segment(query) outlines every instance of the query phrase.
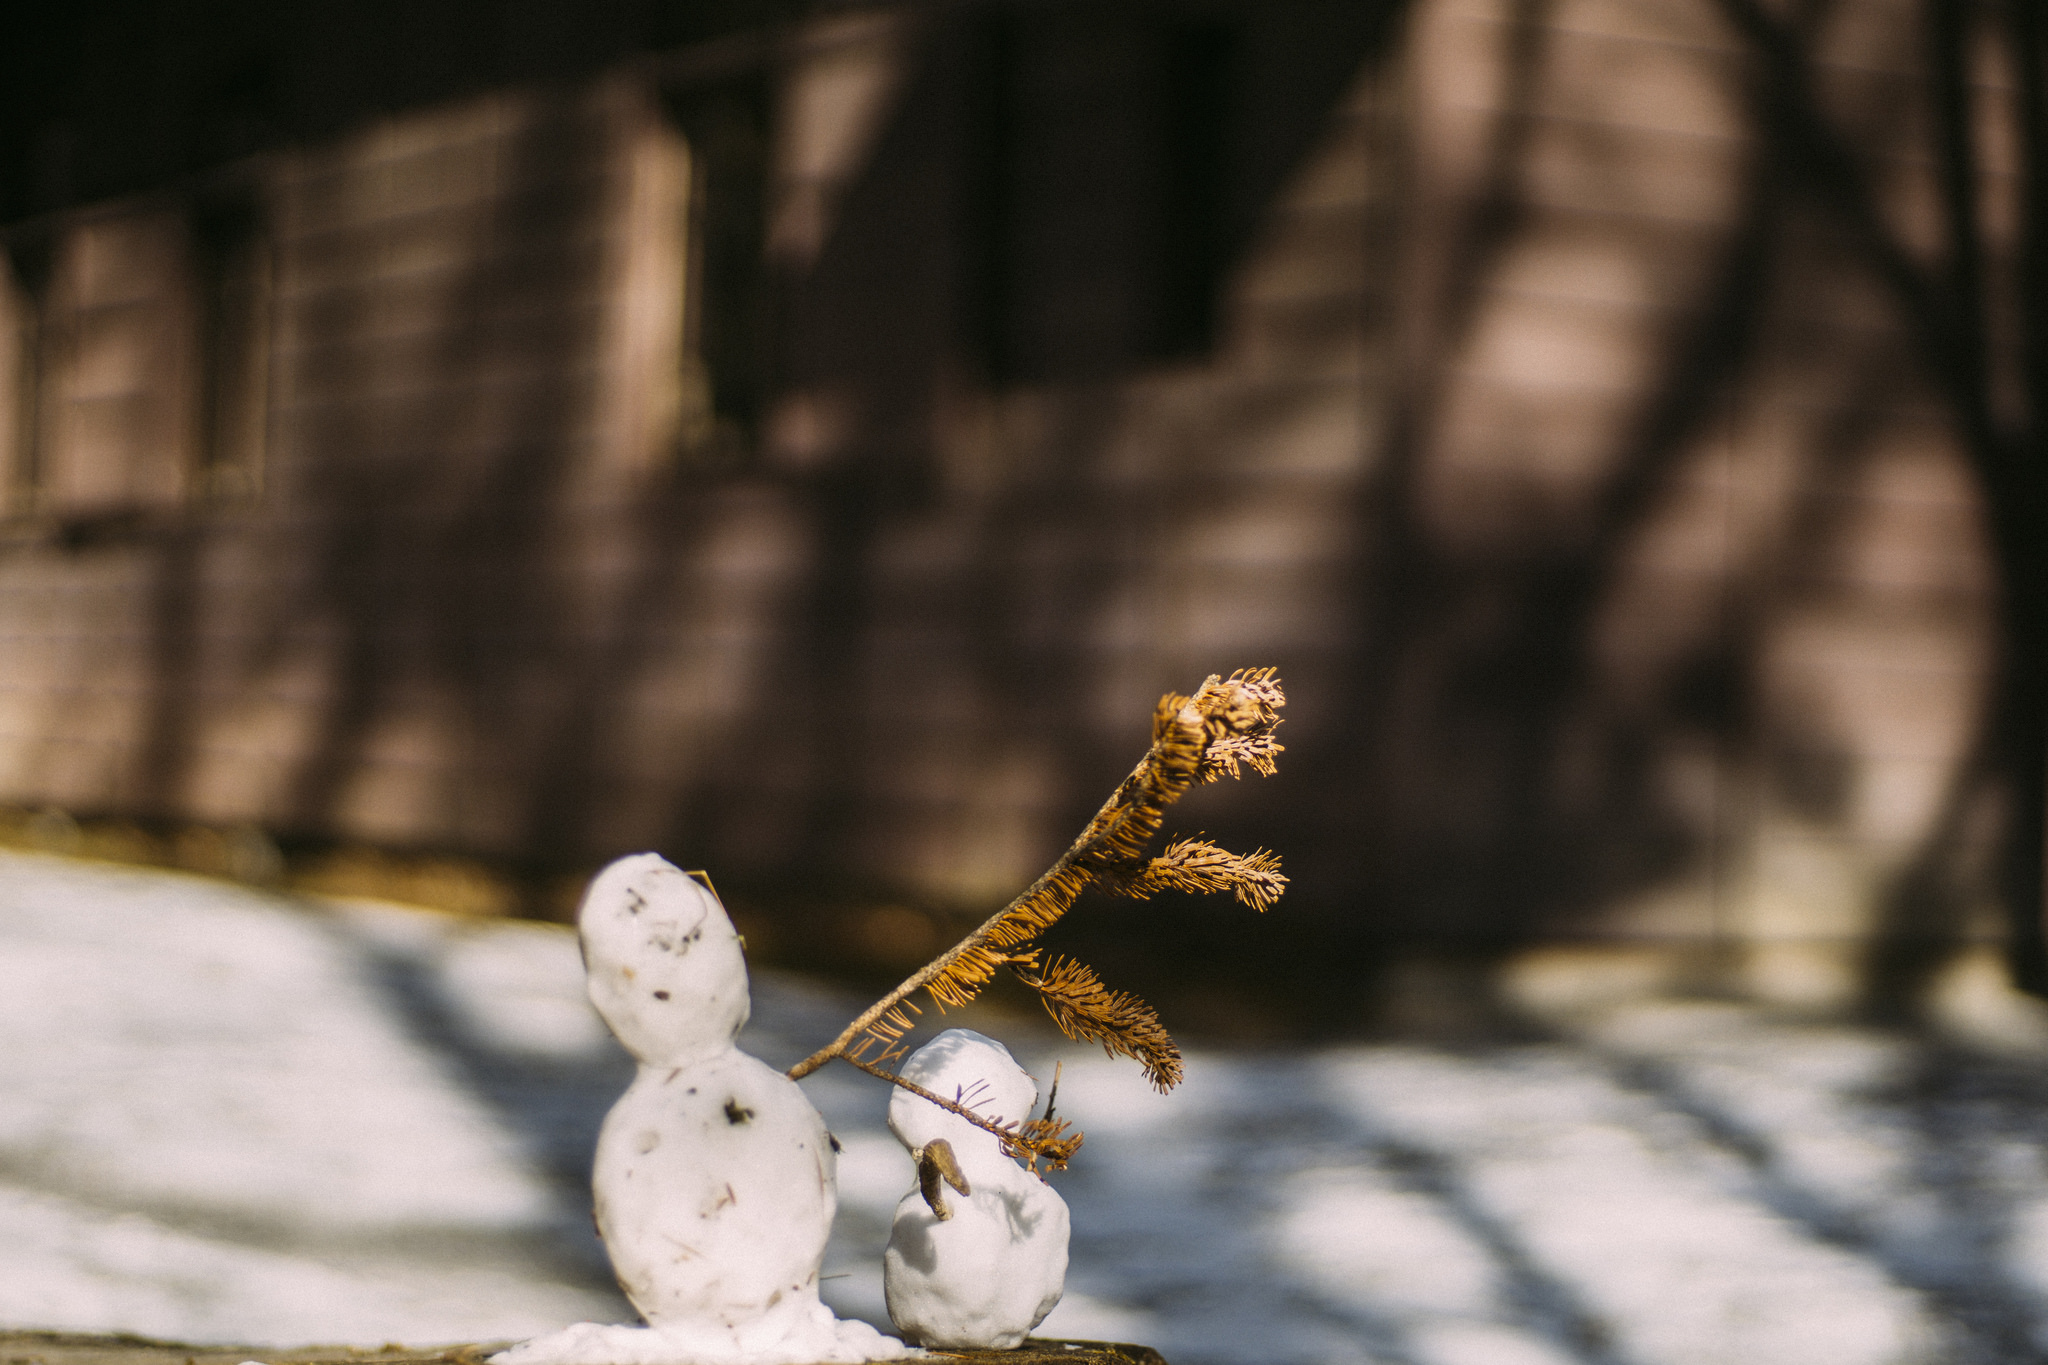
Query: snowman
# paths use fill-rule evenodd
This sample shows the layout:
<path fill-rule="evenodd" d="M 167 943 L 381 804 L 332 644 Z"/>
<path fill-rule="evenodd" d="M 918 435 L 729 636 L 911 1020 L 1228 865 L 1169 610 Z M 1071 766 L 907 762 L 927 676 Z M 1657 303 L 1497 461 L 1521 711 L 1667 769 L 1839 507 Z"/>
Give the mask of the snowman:
<path fill-rule="evenodd" d="M 885 1293 L 890 1316 L 906 1339 L 935 1348 L 1009 1348 L 1019 1345 L 1061 1298 L 1068 1261 L 1069 1213 L 1065 1202 L 1050 1186 L 1005 1154 L 997 1136 L 900 1088 L 892 1096 L 887 1122 L 919 1164 L 920 1186 L 899 1202 L 885 1256 Z M 970 1030 L 951 1028 L 912 1055 L 901 1068 L 902 1078 L 999 1122 L 1026 1120 L 1037 1099 L 1036 1086 L 1002 1044 Z"/>
<path fill-rule="evenodd" d="M 649 1327 L 579 1324 L 492 1357 L 498 1365 L 783 1365 L 892 1359 L 914 1352 L 864 1323 L 840 1321 L 818 1298 L 819 1268 L 836 1206 L 834 1146 L 822 1119 L 793 1081 L 733 1045 L 751 1009 L 740 939 L 715 895 L 660 856 L 645 852 L 615 861 L 595 879 L 582 901 L 579 923 L 589 996 L 613 1033 L 638 1062 L 637 1076 L 601 1126 L 594 1171 L 595 1217 L 621 1286 Z"/>

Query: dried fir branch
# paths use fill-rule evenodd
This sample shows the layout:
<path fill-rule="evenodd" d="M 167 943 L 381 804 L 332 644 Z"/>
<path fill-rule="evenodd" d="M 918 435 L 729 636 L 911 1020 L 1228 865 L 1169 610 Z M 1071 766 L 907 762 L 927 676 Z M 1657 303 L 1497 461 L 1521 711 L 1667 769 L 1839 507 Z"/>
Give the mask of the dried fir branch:
<path fill-rule="evenodd" d="M 1239 856 L 1204 840 L 1176 840 L 1135 877 L 1115 888 L 1119 894 L 1142 899 L 1164 889 L 1199 894 L 1229 892 L 1244 904 L 1262 913 L 1276 902 L 1285 889 L 1287 878 L 1279 872 L 1279 857 L 1265 850 Z"/>
<path fill-rule="evenodd" d="M 1232 778 L 1240 777 L 1239 764 L 1249 766 L 1261 776 L 1272 776 L 1277 770 L 1276 758 L 1282 747 L 1268 735 L 1232 735 L 1215 742 L 1201 769 L 1200 778 L 1206 783 L 1227 775 Z"/>
<path fill-rule="evenodd" d="M 853 1055 L 865 1058 L 873 1048 L 878 1046 L 883 1050 L 871 1060 L 881 1063 L 888 1059 L 896 1042 L 915 1027 L 913 1016 L 921 1014 L 922 1010 L 914 1001 L 906 998 L 893 1005 L 872 1022 L 853 1049 Z"/>
<path fill-rule="evenodd" d="M 1009 965 L 1031 966 L 1036 964 L 1036 949 L 1011 953 L 978 945 L 967 945 L 959 950 L 948 970 L 925 983 L 928 992 L 941 1009 L 966 1005 L 1002 966 Z"/>
<path fill-rule="evenodd" d="M 1041 976 L 1019 972 L 1022 982 L 1037 992 L 1059 1028 L 1068 1038 L 1101 1044 L 1110 1055 L 1127 1055 L 1139 1061 L 1155 1088 L 1164 1093 L 1178 1083 L 1182 1075 L 1182 1055 L 1150 1006 L 1136 996 L 1107 989 L 1087 966 L 1070 959 L 1055 959 Z"/>
<path fill-rule="evenodd" d="M 1047 1096 L 1045 1113 L 1018 1126 L 1016 1145 L 1005 1147 L 1006 1154 L 1024 1161 L 1028 1170 L 1037 1175 L 1039 1160 L 1047 1160 L 1049 1169 L 1061 1171 L 1083 1143 L 1084 1135 L 1077 1131 L 1070 1132 L 1070 1123 L 1056 1117 L 1056 1105 L 1063 1064 L 1056 1061 L 1054 1077 Z"/>
<path fill-rule="evenodd" d="M 1062 1119 L 1046 1118 L 1031 1120 L 1021 1125 L 1013 1138 L 1005 1142 L 1005 1153 L 1015 1159 L 1023 1160 L 1034 1174 L 1038 1173 L 1038 1163 L 1043 1159 L 1050 1170 L 1063 1170 L 1084 1142 L 1084 1134 L 1070 1131 L 1069 1122 Z"/>
<path fill-rule="evenodd" d="M 1286 699 L 1275 670 L 1264 668 L 1210 676 L 1192 697 L 1168 693 L 1155 708 L 1150 749 L 1064 854 L 1021 895 L 854 1020 L 835 1040 L 789 1070 L 798 1079 L 837 1056 L 882 1075 L 867 1055 L 878 1046 L 886 1058 L 911 1024 L 901 1007 L 923 988 L 942 1009 L 968 1002 L 1005 965 L 1039 995 L 1064 1033 L 1139 1059 L 1155 1085 L 1168 1090 L 1180 1077 L 1179 1053 L 1149 1006 L 1128 995 L 1110 991 L 1079 963 L 1057 962 L 1041 974 L 1032 941 L 1061 918 L 1090 884 L 1113 894 L 1145 896 L 1158 890 L 1227 891 L 1263 911 L 1285 890 L 1277 857 L 1263 850 L 1243 858 L 1201 841 L 1178 842 L 1157 860 L 1146 853 L 1162 826 L 1165 809 L 1196 784 L 1240 775 L 1242 768 L 1269 775 L 1282 748 L 1272 734 Z"/>

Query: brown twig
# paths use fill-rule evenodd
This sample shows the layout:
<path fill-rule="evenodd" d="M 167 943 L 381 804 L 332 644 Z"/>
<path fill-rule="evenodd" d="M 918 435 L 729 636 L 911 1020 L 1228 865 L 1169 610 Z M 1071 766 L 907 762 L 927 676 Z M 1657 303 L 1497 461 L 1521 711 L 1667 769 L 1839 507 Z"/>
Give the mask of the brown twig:
<path fill-rule="evenodd" d="M 930 1090 L 865 1060 L 844 1054 L 838 1054 L 838 1059 L 903 1089 L 951 1113 L 996 1136 L 1003 1142 L 1005 1150 L 1014 1156 L 1028 1154 L 1035 1158 L 1050 1158 L 1055 1169 L 1064 1168 L 1067 1158 L 1082 1144 L 1077 1134 L 1066 1149 L 1057 1153 L 1039 1150 L 1046 1142 L 1030 1132 L 1034 1128 L 1064 1129 L 1065 1124 L 1050 1118 L 1023 1122 L 1002 1122 L 984 1117 L 962 1103 L 947 1099 Z M 1060 1137 L 1055 1130 L 1051 1136 Z"/>

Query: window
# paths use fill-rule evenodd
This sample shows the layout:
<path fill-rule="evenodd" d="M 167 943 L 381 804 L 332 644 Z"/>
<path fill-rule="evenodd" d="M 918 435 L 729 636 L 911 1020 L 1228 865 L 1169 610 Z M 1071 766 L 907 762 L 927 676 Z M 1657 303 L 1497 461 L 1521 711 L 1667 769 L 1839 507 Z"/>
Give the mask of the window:
<path fill-rule="evenodd" d="M 57 234 L 35 306 L 33 381 L 27 438 L 29 510 L 62 518 L 88 517 L 177 504 L 184 498 L 192 451 L 194 346 L 184 224 L 177 213 L 160 211 L 109 216 L 75 223 Z"/>
<path fill-rule="evenodd" d="M 268 434 L 272 287 L 272 256 L 261 205 L 253 191 L 220 190 L 200 197 L 191 212 L 191 240 L 199 352 L 198 469 L 200 490 L 218 501 L 252 496 L 260 486 Z"/>
<path fill-rule="evenodd" d="M 37 338 L 39 314 L 37 306 L 47 253 L 35 249 L 37 244 L 25 239 L 8 241 L 6 251 L 0 254 L 0 515 L 26 510 L 33 488 L 33 439 L 37 369 Z"/>
<path fill-rule="evenodd" d="M 1230 23 L 1121 5 L 984 8 L 971 26 L 968 123 L 975 143 L 968 169 L 969 218 L 976 257 L 966 328 L 992 382 L 1003 384 L 1101 378 L 1153 362 L 1199 357 L 1212 345 L 1217 297 L 1225 267 L 1231 103 L 1238 38 Z"/>
<path fill-rule="evenodd" d="M 183 507 L 199 496 L 252 490 L 260 466 L 267 401 L 269 266 L 259 219 L 248 196 L 207 195 L 181 205 L 156 204 L 92 211 L 18 232 L 8 241 L 4 359 L 11 374 L 6 430 L 6 511 L 84 524 Z"/>
<path fill-rule="evenodd" d="M 772 381 L 771 318 L 765 272 L 765 171 L 767 162 L 769 92 L 765 79 L 751 76 L 670 92 L 664 103 L 670 133 L 687 149 L 687 195 L 680 208 L 683 245 L 678 450 L 687 457 L 723 463 L 742 458 L 752 449 Z"/>

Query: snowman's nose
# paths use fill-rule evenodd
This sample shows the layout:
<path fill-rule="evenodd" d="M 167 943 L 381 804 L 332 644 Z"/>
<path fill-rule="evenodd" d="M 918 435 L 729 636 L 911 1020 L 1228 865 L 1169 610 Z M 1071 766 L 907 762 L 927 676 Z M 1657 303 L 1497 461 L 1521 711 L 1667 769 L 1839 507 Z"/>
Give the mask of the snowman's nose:
<path fill-rule="evenodd" d="M 961 1196 L 970 1196 L 972 1192 L 966 1177 L 961 1171 L 948 1140 L 939 1137 L 926 1144 L 917 1154 L 920 1191 L 938 1221 L 947 1221 L 953 1215 L 944 1198 L 943 1184 L 950 1184 Z"/>

